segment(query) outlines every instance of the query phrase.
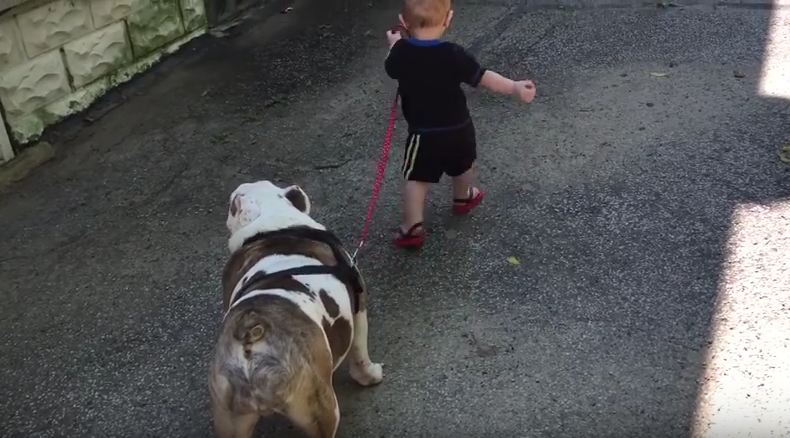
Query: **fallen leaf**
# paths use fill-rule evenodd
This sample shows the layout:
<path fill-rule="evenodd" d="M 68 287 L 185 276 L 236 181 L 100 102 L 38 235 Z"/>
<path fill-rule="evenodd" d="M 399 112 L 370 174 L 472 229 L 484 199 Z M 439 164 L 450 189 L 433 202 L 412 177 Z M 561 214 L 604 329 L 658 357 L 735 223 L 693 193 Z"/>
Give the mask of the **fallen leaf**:
<path fill-rule="evenodd" d="M 519 259 L 514 256 L 511 256 L 506 259 L 508 263 L 509 263 L 512 265 L 520 265 L 520 263 Z"/>
<path fill-rule="evenodd" d="M 790 164 L 790 144 L 788 144 L 783 147 L 779 153 L 779 158 L 783 163 Z"/>
<path fill-rule="evenodd" d="M 660 77 L 658 78 L 670 76 L 669 75 L 669 73 L 661 72 L 651 72 L 650 75 L 654 77 Z"/>

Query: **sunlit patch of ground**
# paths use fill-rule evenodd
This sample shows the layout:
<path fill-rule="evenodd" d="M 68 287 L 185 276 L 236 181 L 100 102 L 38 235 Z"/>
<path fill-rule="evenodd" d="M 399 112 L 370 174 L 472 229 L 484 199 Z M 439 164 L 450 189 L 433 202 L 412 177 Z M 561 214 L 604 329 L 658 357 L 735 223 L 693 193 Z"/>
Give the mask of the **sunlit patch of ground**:
<path fill-rule="evenodd" d="M 790 99 L 790 0 L 777 0 L 772 14 L 767 41 L 759 86 L 759 95 L 767 97 L 776 97 Z"/>
<path fill-rule="evenodd" d="M 705 371 L 702 377 L 694 436 L 719 437 L 733 436 L 770 437 L 790 436 L 790 198 L 765 205 L 741 205 L 734 211 L 730 238 L 728 242 L 728 258 L 723 268 L 716 311 L 711 326 L 711 342 Z"/>

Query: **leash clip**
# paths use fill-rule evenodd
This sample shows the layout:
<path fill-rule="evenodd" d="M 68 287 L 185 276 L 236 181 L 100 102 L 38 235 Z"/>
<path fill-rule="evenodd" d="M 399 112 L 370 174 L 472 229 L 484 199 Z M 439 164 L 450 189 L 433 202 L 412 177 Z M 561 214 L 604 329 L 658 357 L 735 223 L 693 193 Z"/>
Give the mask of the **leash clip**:
<path fill-rule="evenodd" d="M 364 245 L 364 240 L 361 240 L 356 248 L 350 258 L 352 267 L 356 268 L 357 264 L 357 257 L 359 252 L 362 248 Z"/>

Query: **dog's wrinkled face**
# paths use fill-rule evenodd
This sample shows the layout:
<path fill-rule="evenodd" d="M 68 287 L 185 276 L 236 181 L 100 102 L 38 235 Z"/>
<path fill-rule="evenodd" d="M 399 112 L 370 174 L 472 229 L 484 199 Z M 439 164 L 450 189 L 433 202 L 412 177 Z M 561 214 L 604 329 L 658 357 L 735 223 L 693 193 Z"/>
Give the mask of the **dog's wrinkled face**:
<path fill-rule="evenodd" d="M 309 198 L 300 187 L 294 185 L 286 188 L 280 188 L 268 181 L 261 181 L 253 183 L 246 183 L 239 186 L 231 195 L 226 225 L 232 235 L 259 218 L 268 216 L 277 217 L 290 216 L 301 213 L 309 216 L 311 206 Z"/>

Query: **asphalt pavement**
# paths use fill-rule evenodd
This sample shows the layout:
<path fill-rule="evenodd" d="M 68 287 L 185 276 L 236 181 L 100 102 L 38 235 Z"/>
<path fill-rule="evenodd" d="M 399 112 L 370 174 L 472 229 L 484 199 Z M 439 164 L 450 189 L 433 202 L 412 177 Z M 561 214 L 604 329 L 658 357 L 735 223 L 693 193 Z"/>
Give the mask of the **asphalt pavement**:
<path fill-rule="evenodd" d="M 421 253 L 403 253 L 390 246 L 389 235 L 400 219 L 398 168 L 407 132 L 401 119 L 370 243 L 360 257 L 371 295 L 371 357 L 385 363 L 385 383 L 369 390 L 356 387 L 342 369 L 337 375 L 342 437 L 577 437 L 686 436 L 716 429 L 717 378 L 740 365 L 734 359 L 710 372 L 711 350 L 726 334 L 721 318 L 745 331 L 758 319 L 785 319 L 790 305 L 790 167 L 778 158 L 783 145 L 790 143 L 790 100 L 760 92 L 772 26 L 790 26 L 776 21 L 776 9 L 757 7 L 534 7 L 529 1 L 456 1 L 456 17 L 448 38 L 468 46 L 487 68 L 537 82 L 538 98 L 529 106 L 475 89 L 467 93 L 478 133 L 480 182 L 488 194 L 481 208 L 461 220 L 450 215 L 450 189 L 446 180 L 432 191 L 427 220 L 429 239 Z M 210 437 L 207 369 L 221 319 L 220 274 L 227 255 L 225 221 L 227 196 L 240 183 L 260 179 L 301 185 L 313 200 L 314 216 L 352 246 L 361 226 L 395 85 L 384 75 L 385 29 L 395 22 L 398 1 L 298 1 L 289 15 L 255 10 L 237 27 L 198 39 L 148 73 L 108 95 L 91 110 L 91 124 L 80 115 L 52 129 L 47 136 L 58 156 L 0 195 L 0 416 L 3 436 Z M 748 320 L 726 319 L 719 294 L 753 291 L 755 304 L 765 289 L 779 305 Z M 770 385 L 728 395 L 774 408 L 789 395 Z M 759 217 L 761 258 L 753 258 L 733 245 L 750 241 L 749 218 Z M 259 427 L 268 436 L 299 436 L 284 420 L 275 418 Z M 790 433 L 790 418 L 758 417 L 779 436 Z"/>

